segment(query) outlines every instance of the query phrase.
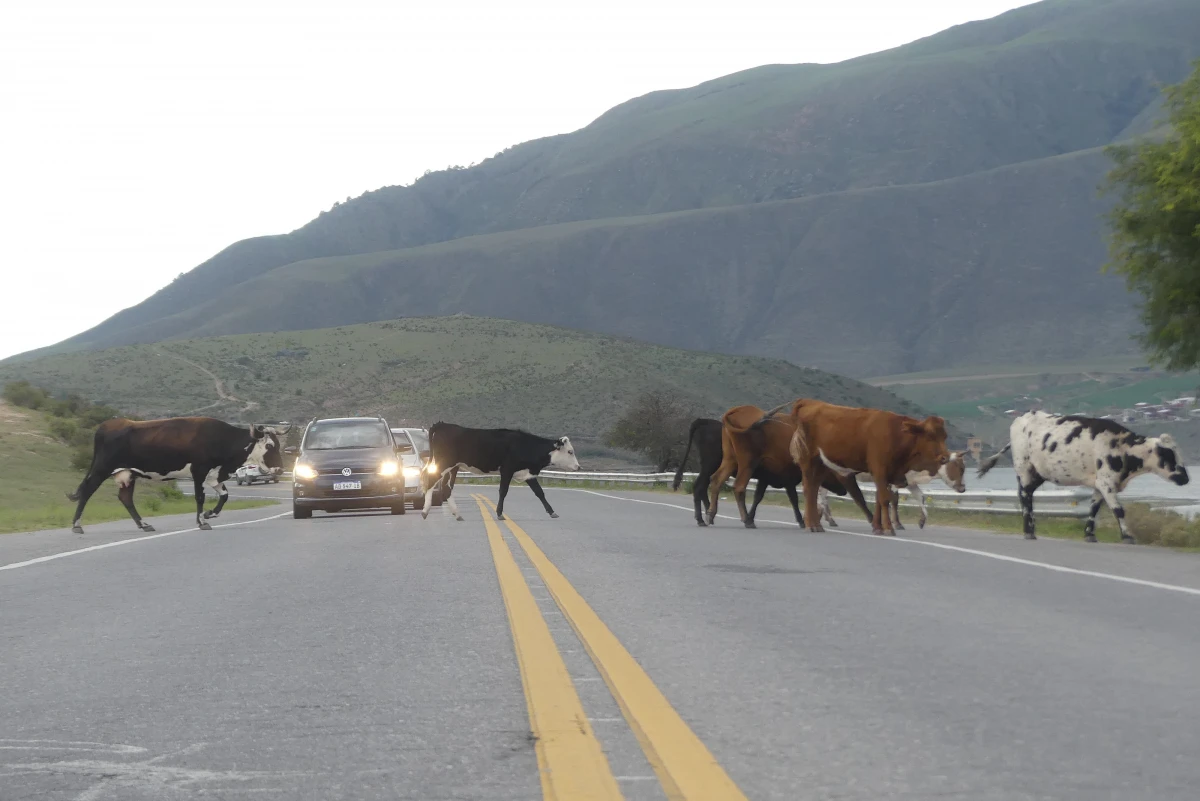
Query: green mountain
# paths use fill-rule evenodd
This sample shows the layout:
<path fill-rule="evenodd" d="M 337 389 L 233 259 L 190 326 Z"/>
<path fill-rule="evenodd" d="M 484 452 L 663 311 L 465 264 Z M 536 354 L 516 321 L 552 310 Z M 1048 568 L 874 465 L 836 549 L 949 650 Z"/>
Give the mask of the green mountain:
<path fill-rule="evenodd" d="M 862 377 L 1004 360 L 1057 361 L 1136 351 L 1128 336 L 1137 322 L 1121 280 L 1098 274 L 1104 255 L 1097 187 L 1108 165 L 1102 146 L 1157 129 L 1162 85 L 1180 80 L 1200 53 L 1200 4 L 1192 0 L 1048 0 L 983 21 L 962 25 L 902 47 L 833 65 L 769 65 L 682 90 L 655 92 L 620 105 L 579 131 L 517 145 L 478 165 L 431 173 L 407 187 L 387 187 L 338 205 L 294 232 L 237 242 L 144 301 L 49 350 L 91 348 L 220 334 L 299 329 L 418 315 L 466 313 L 566 326 L 685 347 L 776 357 Z"/>
<path fill-rule="evenodd" d="M 605 433 L 642 390 L 664 389 L 693 404 L 699 413 L 718 416 L 734 404 L 754 403 L 767 408 L 804 396 L 924 416 L 922 409 L 888 391 L 846 378 L 776 360 L 677 350 L 614 337 L 495 319 L 421 318 L 294 332 L 230 336 L 118 347 L 97 352 L 66 352 L 0 365 L 0 384 L 20 378 L 57 392 L 80 392 L 132 413 L 150 417 L 200 413 L 233 420 L 308 420 L 315 416 L 382 414 L 393 424 L 429 425 L 440 419 L 467 425 L 523 427 L 542 434 L 593 440 Z"/>

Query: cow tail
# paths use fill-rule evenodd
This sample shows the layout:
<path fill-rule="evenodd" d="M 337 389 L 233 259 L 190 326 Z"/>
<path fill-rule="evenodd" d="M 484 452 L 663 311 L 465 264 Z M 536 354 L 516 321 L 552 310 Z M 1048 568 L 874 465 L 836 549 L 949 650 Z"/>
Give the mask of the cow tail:
<path fill-rule="evenodd" d="M 982 462 L 980 467 L 977 472 L 977 477 L 982 477 L 996 465 L 1002 455 L 1010 451 L 1011 447 L 1011 441 L 998 452 Z"/>
<path fill-rule="evenodd" d="M 94 435 L 93 452 L 92 459 L 88 469 L 80 483 L 74 492 L 66 493 L 67 499 L 73 502 L 77 502 L 80 498 L 85 486 L 97 468 L 97 460 L 101 450 L 101 433 L 99 427 Z"/>
<path fill-rule="evenodd" d="M 683 476 L 694 438 L 701 423 L 701 419 L 695 419 L 691 425 L 689 431 L 689 436 L 686 449 L 672 482 L 671 487 L 672 491 L 677 491 L 681 485 Z"/>

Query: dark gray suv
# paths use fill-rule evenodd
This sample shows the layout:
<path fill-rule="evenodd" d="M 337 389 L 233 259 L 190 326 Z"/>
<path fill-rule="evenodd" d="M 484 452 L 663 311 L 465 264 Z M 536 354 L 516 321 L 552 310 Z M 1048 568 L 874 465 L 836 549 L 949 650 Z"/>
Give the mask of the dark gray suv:
<path fill-rule="evenodd" d="M 386 421 L 379 417 L 349 417 L 313 420 L 306 428 L 293 471 L 293 517 L 299 519 L 310 518 L 314 509 L 330 512 L 352 509 L 389 508 L 393 514 L 405 514 L 406 484 L 419 488 L 419 471 L 406 470 L 397 453 L 391 430 Z"/>

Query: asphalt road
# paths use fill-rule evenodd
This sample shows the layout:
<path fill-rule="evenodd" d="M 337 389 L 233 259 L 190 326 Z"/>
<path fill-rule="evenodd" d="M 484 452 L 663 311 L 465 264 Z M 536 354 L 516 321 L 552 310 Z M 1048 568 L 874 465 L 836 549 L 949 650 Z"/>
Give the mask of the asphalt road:
<path fill-rule="evenodd" d="M 128 521 L 86 526 L 83 537 L 64 532 L 0 536 L 0 799 L 288 798 L 539 799 L 545 774 L 564 797 L 666 799 L 668 786 L 682 798 L 817 799 L 1196 799 L 1200 781 L 1200 556 L 1141 547 L 1038 540 L 930 527 L 892 540 L 864 535 L 865 523 L 845 517 L 837 532 L 800 533 L 780 508 L 763 507 L 754 532 L 729 519 L 699 530 L 684 496 L 546 489 L 561 518 L 552 521 L 521 485 L 508 496 L 512 528 L 470 498 L 473 491 L 494 502 L 496 488 L 461 485 L 455 490 L 464 523 L 445 516 L 348 514 L 293 521 L 287 506 L 223 514 L 211 533 L 189 529 L 187 516 L 154 520 L 159 534 L 142 538 Z M 236 495 L 288 495 L 285 485 L 230 490 Z M 582 796 L 561 789 L 574 779 L 583 782 Z"/>

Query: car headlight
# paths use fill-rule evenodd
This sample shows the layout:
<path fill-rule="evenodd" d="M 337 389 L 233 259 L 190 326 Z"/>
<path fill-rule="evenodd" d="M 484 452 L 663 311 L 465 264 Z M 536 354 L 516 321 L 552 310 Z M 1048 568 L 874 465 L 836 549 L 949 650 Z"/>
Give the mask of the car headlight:
<path fill-rule="evenodd" d="M 386 461 L 381 464 L 379 472 L 381 476 L 394 476 L 400 471 L 400 465 L 394 461 Z"/>
<path fill-rule="evenodd" d="M 436 463 L 430 461 L 426 467 L 427 472 L 432 475 L 439 473 Z"/>
<path fill-rule="evenodd" d="M 309 465 L 303 464 L 295 464 L 293 472 L 294 477 L 302 479 L 315 479 L 317 476 L 317 471 Z"/>
<path fill-rule="evenodd" d="M 415 479 L 419 477 L 421 472 L 419 468 L 413 467 L 403 467 L 403 473 L 405 477 L 411 479 Z"/>

